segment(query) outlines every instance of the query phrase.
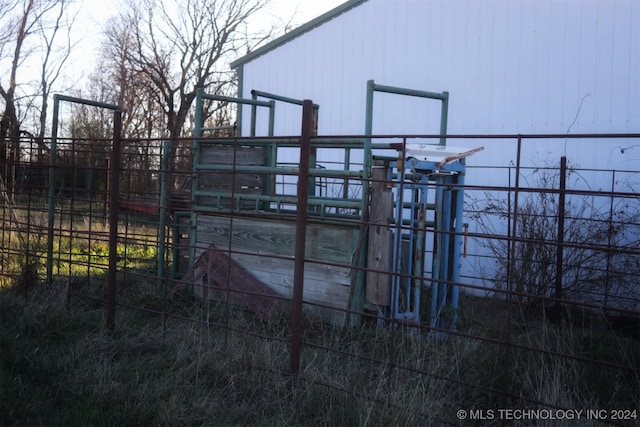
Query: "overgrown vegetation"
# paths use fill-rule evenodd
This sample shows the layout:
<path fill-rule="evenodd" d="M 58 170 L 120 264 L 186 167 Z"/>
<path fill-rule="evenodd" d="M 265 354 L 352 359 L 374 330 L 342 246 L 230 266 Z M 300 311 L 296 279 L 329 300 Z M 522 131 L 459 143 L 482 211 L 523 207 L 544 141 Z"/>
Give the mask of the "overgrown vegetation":
<path fill-rule="evenodd" d="M 11 288 L 0 291 L 0 425 L 411 425 L 458 424 L 457 409 L 536 408 L 536 401 L 571 409 L 640 408 L 640 356 L 638 340 L 616 335 L 600 323 L 558 326 L 512 324 L 510 342 L 530 348 L 506 347 L 487 341 L 461 336 L 439 341 L 398 330 L 373 328 L 351 329 L 332 328 L 309 319 L 305 320 L 301 376 L 295 386 L 288 376 L 290 322 L 286 317 L 265 322 L 224 303 L 205 305 L 187 299 L 164 300 L 154 285 L 131 283 L 119 293 L 120 302 L 177 316 L 149 315 L 148 311 L 119 308 L 115 333 L 105 333 L 102 304 L 74 297 L 67 306 L 68 288 L 41 286 L 26 299 Z M 461 326 L 463 333 L 479 337 L 504 337 L 503 303 L 489 300 L 466 301 Z M 579 359 L 587 358 L 628 367 L 620 370 Z"/>
<path fill-rule="evenodd" d="M 562 408 L 569 409 L 627 409 L 640 411 L 640 345 L 638 338 L 620 335 L 595 313 L 573 313 L 557 325 L 522 315 L 519 304 L 511 306 L 502 301 L 463 296 L 456 333 L 442 339 L 418 335 L 400 328 L 375 328 L 375 320 L 360 328 L 336 328 L 305 318 L 300 380 L 294 383 L 289 376 L 290 321 L 286 316 L 265 322 L 225 301 L 206 304 L 183 295 L 168 300 L 156 275 L 147 273 L 157 263 L 156 229 L 145 229 L 142 221 L 128 222 L 118 246 L 117 311 L 115 332 L 105 332 L 104 285 L 108 254 L 107 226 L 92 219 L 83 224 L 82 215 L 68 208 L 56 229 L 54 243 L 56 281 L 50 286 L 42 284 L 45 220 L 14 208 L 5 235 L 3 280 L 12 280 L 12 285 L 0 289 L 0 425 L 458 425 L 457 410 Z M 527 213 L 531 219 L 552 218 L 554 195 L 544 194 L 546 215 L 535 216 L 535 203 Z M 525 284 L 535 283 L 535 270 L 527 273 Z M 500 425 L 500 420 L 480 420 L 478 424 Z M 582 420 L 574 425 L 592 425 L 592 420 Z M 24 224 L 35 229 L 24 234 Z M 520 425 L 530 425 L 532 420 L 522 420 Z"/>
<path fill-rule="evenodd" d="M 525 183 L 519 194 L 517 212 L 515 208 L 515 196 L 504 193 L 486 192 L 469 203 L 470 216 L 477 224 L 482 235 L 476 242 L 487 250 L 496 263 L 495 270 L 483 273 L 500 289 L 506 290 L 510 280 L 520 303 L 530 307 L 538 307 L 549 303 L 543 298 L 554 297 L 559 273 L 562 279 L 561 298 L 621 308 L 634 309 L 637 303 L 640 257 L 632 251 L 640 246 L 640 213 L 636 198 L 605 196 L 587 192 L 571 194 L 571 191 L 588 186 L 574 169 L 568 168 L 566 177 L 568 193 L 564 207 L 560 205 L 559 192 L 560 171 L 557 165 L 548 164 L 533 170 L 523 179 Z M 564 240 L 562 270 L 557 269 L 559 217 L 564 212 Z M 514 222 L 516 231 L 515 243 L 509 238 Z M 633 193 L 633 188 L 627 188 L 628 193 Z"/>
<path fill-rule="evenodd" d="M 76 203 L 75 209 L 82 213 L 57 213 L 53 227 L 51 251 L 53 258 L 52 272 L 54 276 L 102 276 L 108 267 L 109 253 L 109 230 L 105 221 L 87 219 L 91 212 L 80 209 L 81 203 Z M 4 250 L 0 256 L 4 275 L 0 277 L 0 288 L 16 283 L 11 281 L 18 277 L 18 285 L 30 286 L 37 282 L 39 277 L 44 277 L 46 272 L 47 246 L 47 233 L 49 229 L 46 212 L 42 210 L 30 210 L 13 204 L 5 197 L 5 208 L 11 212 L 5 226 L 9 231 L 2 235 Z M 122 233 L 133 237 L 117 242 L 118 267 L 125 269 L 154 269 L 157 263 L 158 247 L 156 226 L 134 225 L 127 230 L 122 226 Z"/>

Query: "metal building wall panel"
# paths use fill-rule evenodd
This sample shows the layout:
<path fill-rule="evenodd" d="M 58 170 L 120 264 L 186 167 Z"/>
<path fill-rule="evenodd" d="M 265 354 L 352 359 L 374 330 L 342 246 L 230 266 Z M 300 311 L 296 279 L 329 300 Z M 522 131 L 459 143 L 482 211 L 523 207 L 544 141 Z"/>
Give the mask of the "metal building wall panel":
<path fill-rule="evenodd" d="M 364 129 L 366 81 L 372 79 L 381 84 L 438 92 L 450 91 L 449 133 L 536 133 L 631 132 L 640 129 L 640 9 L 640 3 L 633 0 L 604 1 L 588 0 L 516 0 L 512 1 L 490 0 L 369 0 L 277 48 L 243 65 L 245 97 L 254 88 L 300 99 L 306 98 L 320 104 L 320 134 L 361 134 Z M 374 133 L 432 133 L 436 112 L 431 106 L 401 97 L 376 95 L 374 106 Z M 276 132 L 283 135 L 299 132 L 299 112 L 291 112 L 285 117 L 276 119 Z M 534 161 L 547 155 L 538 148 L 526 154 Z M 504 164 L 509 152 L 486 159 Z M 602 158 L 601 154 L 584 155 L 586 163 L 596 162 Z M 490 149 L 479 156 L 495 156 Z"/>

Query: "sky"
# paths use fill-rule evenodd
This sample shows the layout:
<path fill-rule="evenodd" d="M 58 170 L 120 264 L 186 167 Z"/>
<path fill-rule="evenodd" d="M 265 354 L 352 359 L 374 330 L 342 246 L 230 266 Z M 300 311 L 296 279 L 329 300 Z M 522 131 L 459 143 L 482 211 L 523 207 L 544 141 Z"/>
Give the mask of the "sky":
<path fill-rule="evenodd" d="M 348 0 L 272 0 L 267 7 L 274 17 L 282 17 L 286 18 L 295 15 L 295 21 L 298 25 L 303 24 L 347 1 Z"/>
<path fill-rule="evenodd" d="M 78 55 L 71 59 L 73 63 L 73 70 L 80 75 L 72 77 L 74 79 L 81 78 L 82 74 L 91 72 L 91 68 L 95 66 L 95 61 L 91 59 L 97 55 L 97 51 L 101 41 L 101 29 L 103 24 L 111 16 L 117 13 L 118 0 L 80 0 L 80 12 L 77 19 L 76 32 L 78 43 L 76 51 Z M 260 17 L 255 21 L 268 25 L 273 22 L 282 26 L 290 22 L 295 28 L 346 2 L 348 0 L 269 0 L 266 6 L 260 13 Z"/>

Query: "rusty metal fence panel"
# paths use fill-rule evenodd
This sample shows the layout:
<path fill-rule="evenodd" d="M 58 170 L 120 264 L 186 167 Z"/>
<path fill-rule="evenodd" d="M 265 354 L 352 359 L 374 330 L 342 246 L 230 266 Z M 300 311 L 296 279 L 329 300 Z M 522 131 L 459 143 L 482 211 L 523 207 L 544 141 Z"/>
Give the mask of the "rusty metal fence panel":
<path fill-rule="evenodd" d="M 119 201 L 116 207 L 109 200 L 112 155 L 110 141 L 58 140 L 59 161 L 52 175 L 44 146 L 28 139 L 21 141 L 21 155 L 15 160 L 5 157 L 1 164 L 0 286 L 18 286 L 27 297 L 45 286 L 64 287 L 69 303 L 78 300 L 106 306 L 110 213 L 118 213 L 116 297 L 117 310 L 142 310 L 151 314 L 150 322 L 163 329 L 170 322 L 186 321 L 214 326 L 229 336 L 281 343 L 288 358 L 272 374 L 290 376 L 365 401 L 403 407 L 433 421 L 429 408 L 415 406 L 406 391 L 443 399 L 438 421 L 455 424 L 484 416 L 498 416 L 500 408 L 524 407 L 528 410 L 629 409 L 640 409 L 640 229 L 640 170 L 634 161 L 610 168 L 572 163 L 571 146 L 577 151 L 593 150 L 605 140 L 637 161 L 639 135 L 449 135 L 448 141 L 485 146 L 486 157 L 470 157 L 465 185 L 465 215 L 460 282 L 446 284 L 459 287 L 461 294 L 455 331 L 433 329 L 424 316 L 419 323 L 393 322 L 370 304 L 355 314 L 346 301 L 344 310 L 307 301 L 303 294 L 304 267 L 315 263 L 299 247 L 295 255 L 297 289 L 294 296 L 306 308 L 278 321 L 289 323 L 291 336 L 275 330 L 272 322 L 260 320 L 235 303 L 252 292 L 234 289 L 228 283 L 206 282 L 218 298 L 205 302 L 188 294 L 194 283 L 185 282 L 191 248 L 191 140 L 181 141 L 174 157 L 167 157 L 167 143 L 157 140 L 123 141 Z M 354 314 L 363 318 L 361 327 L 329 327 L 308 317 L 314 308 L 337 311 L 346 318 Z M 538 163 L 522 155 L 528 144 L 563 144 L 570 149 Z M 352 373 L 338 382 L 330 376 L 332 362 L 349 365 Z M 516 154 L 509 163 L 493 162 L 490 152 L 506 148 Z M 52 186 L 56 196 L 55 223 L 47 223 L 48 195 Z M 583 383 L 575 396 L 563 385 L 569 380 Z M 308 215 L 297 216 L 298 236 L 307 228 Z M 355 266 L 329 262 L 315 267 L 330 270 Z M 47 254 L 46 234 L 53 227 L 53 254 Z M 247 356 L 238 360 L 245 369 L 260 369 Z M 291 307 L 290 296 L 274 296 L 280 306 Z M 47 255 L 53 258 L 51 281 L 46 279 Z M 259 260 L 264 265 L 277 264 L 276 254 Z M 431 277 L 416 275 L 426 289 L 432 285 Z M 360 218 L 364 229 L 382 225 Z M 223 254 L 231 260 L 236 255 L 231 247 Z M 228 220 L 242 219 L 247 213 L 238 212 Z M 470 401 L 478 402 L 474 408 L 460 406 Z M 377 275 L 390 272 L 364 269 Z"/>

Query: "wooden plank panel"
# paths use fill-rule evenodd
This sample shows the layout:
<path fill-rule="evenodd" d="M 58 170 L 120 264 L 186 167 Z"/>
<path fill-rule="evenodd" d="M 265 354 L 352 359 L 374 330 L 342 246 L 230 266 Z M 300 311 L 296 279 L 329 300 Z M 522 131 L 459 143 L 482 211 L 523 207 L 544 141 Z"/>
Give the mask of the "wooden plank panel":
<path fill-rule="evenodd" d="M 387 175 L 387 168 L 377 167 L 372 169 L 371 201 L 370 212 L 371 212 L 367 258 L 367 265 L 369 269 L 366 274 L 366 302 L 386 306 L 390 305 L 390 286 L 391 278 L 390 274 L 380 273 L 372 270 L 391 272 L 393 234 L 389 226 L 393 218 L 393 198 L 392 193 L 388 191 L 386 183 Z"/>
<path fill-rule="evenodd" d="M 340 227 L 333 225 L 322 225 L 312 224 L 307 227 L 306 254 L 308 258 L 351 264 L 359 230 L 358 226 L 350 226 Z"/>
<path fill-rule="evenodd" d="M 198 171 L 198 190 L 232 194 L 263 194 L 267 176 L 255 173 L 241 173 L 206 171 Z M 203 145 L 201 149 L 199 163 L 204 164 L 239 165 L 260 166 L 265 164 L 265 147 L 249 147 L 243 146 L 237 147 L 212 145 Z M 217 197 L 199 196 L 195 198 L 197 205 L 208 206 L 225 209 L 229 209 L 232 202 L 228 199 L 219 200 Z M 246 202 L 242 201 L 237 208 L 242 209 L 255 209 L 255 203 L 250 201 Z"/>
<path fill-rule="evenodd" d="M 275 286 L 282 286 L 283 289 L 292 287 L 293 283 L 294 260 L 274 258 L 269 255 L 262 254 L 258 255 L 238 254 L 232 254 L 232 257 L 238 261 L 243 267 L 249 270 L 258 277 L 265 283 L 271 283 Z M 321 287 L 325 284 L 330 285 L 338 285 L 342 287 L 349 287 L 351 279 L 351 268 L 347 267 L 339 267 L 307 262 L 305 265 L 305 288 L 310 289 L 317 287 Z M 321 294 L 323 290 L 318 290 L 317 293 Z"/>
<path fill-rule="evenodd" d="M 232 259 L 240 266 L 279 295 L 291 297 L 293 286 L 295 235 L 295 223 L 286 221 L 272 221 L 237 218 L 233 219 L 233 230 L 230 245 L 230 218 L 202 214 L 197 216 L 196 243 L 198 248 L 196 256 L 205 251 L 209 244 L 214 243 L 221 251 L 228 251 L 230 247 L 235 251 L 250 252 L 251 254 L 231 254 Z M 335 307 L 342 310 L 347 306 L 352 272 L 350 265 L 357 234 L 357 228 L 331 225 L 310 224 L 308 230 L 306 257 L 317 259 L 320 263 L 310 262 L 305 263 L 304 301 L 318 303 Z M 305 305 L 305 310 L 308 314 L 334 324 L 341 324 L 344 320 L 344 312 Z M 344 267 L 323 265 L 322 260 L 343 263 Z M 290 259 L 274 258 L 273 255 L 291 257 Z"/>
<path fill-rule="evenodd" d="M 295 229 L 293 224 L 287 224 L 280 222 L 262 221 L 234 218 L 233 223 L 233 239 L 230 238 L 230 229 L 231 223 L 229 218 L 207 215 L 197 215 L 196 242 L 206 245 L 210 241 L 219 247 L 228 250 L 231 246 L 232 250 L 293 256 L 295 243 Z"/>
<path fill-rule="evenodd" d="M 303 298 L 304 303 L 318 303 L 335 307 L 338 311 L 306 304 L 304 308 L 306 313 L 327 322 L 334 324 L 341 324 L 344 320 L 344 310 L 347 306 L 351 273 L 351 269 L 344 267 L 334 267 L 306 262 L 305 267 L 305 274 Z M 267 285 L 275 292 L 282 296 L 292 298 L 293 282 L 293 273 L 294 261 L 242 254 L 235 254 L 231 257 L 250 272 L 259 280 Z"/>
<path fill-rule="evenodd" d="M 232 244 L 234 250 L 294 256 L 295 240 L 295 222 L 271 221 L 235 218 L 233 222 L 233 237 Z M 306 258 L 350 264 L 358 231 L 356 227 L 329 225 L 310 224 L 307 229 L 306 252 Z M 212 242 L 221 247 L 229 249 L 229 232 L 230 222 L 229 218 L 210 215 L 198 215 L 196 241 L 200 243 Z"/>
<path fill-rule="evenodd" d="M 232 262 L 219 262 L 227 256 L 221 251 L 215 251 L 222 254 L 214 258 L 205 256 L 212 250 L 208 249 L 200 252 L 199 260 L 206 260 L 199 263 L 210 269 L 209 274 L 217 286 L 224 287 L 228 283 L 230 289 L 257 292 L 268 295 L 279 295 L 288 298 L 292 298 L 294 261 L 269 257 L 241 254 L 233 254 L 231 258 Z M 350 278 L 352 273 L 351 269 L 344 267 L 333 267 L 306 262 L 303 299 L 304 303 L 318 303 L 334 307 L 339 310 L 331 309 L 305 304 L 305 313 L 333 324 L 342 324 L 348 301 Z M 232 297 L 238 303 L 247 307 L 262 317 L 268 317 L 279 311 L 281 307 L 277 300 L 233 293 Z M 212 299 L 222 298 L 221 291 L 208 290 L 203 284 L 207 277 L 202 268 L 184 277 L 183 284 L 196 278 L 195 291 L 197 297 Z M 264 284 L 264 289 L 256 284 Z"/>
<path fill-rule="evenodd" d="M 240 146 L 235 148 L 231 146 L 213 145 L 201 145 L 199 164 L 222 164 L 227 165 L 234 164 L 234 159 L 236 165 L 248 165 L 259 166 L 265 164 L 265 152 L 264 147 L 252 147 Z"/>
<path fill-rule="evenodd" d="M 234 175 L 230 172 L 200 171 L 198 178 L 198 186 L 200 190 L 207 190 L 216 191 L 227 190 L 230 192 L 234 185 L 237 190 L 245 187 L 256 188 L 262 188 L 264 185 L 264 176 L 257 174 L 242 174 L 238 173 Z"/>

